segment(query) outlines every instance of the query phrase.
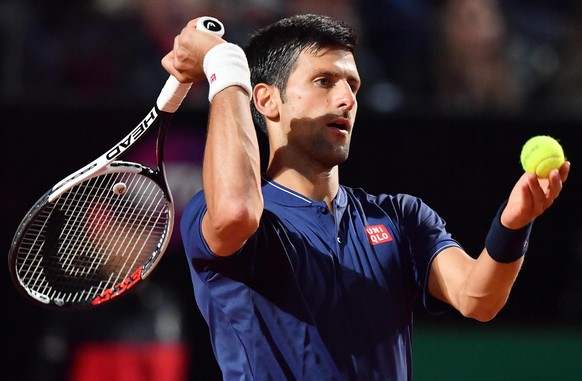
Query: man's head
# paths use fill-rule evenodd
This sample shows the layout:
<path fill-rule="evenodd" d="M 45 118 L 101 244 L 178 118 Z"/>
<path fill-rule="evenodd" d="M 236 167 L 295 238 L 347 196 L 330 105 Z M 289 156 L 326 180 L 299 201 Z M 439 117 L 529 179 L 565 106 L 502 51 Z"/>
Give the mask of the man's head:
<path fill-rule="evenodd" d="M 260 31 L 251 38 L 249 45 L 245 48 L 251 71 L 251 81 L 253 86 L 259 83 L 263 83 L 274 86 L 279 89 L 283 102 L 285 99 L 285 89 L 290 74 L 301 52 L 310 49 L 316 51 L 328 47 L 341 48 L 353 53 L 357 43 L 357 38 L 353 30 L 346 24 L 326 16 L 312 15 L 299 15 L 283 19 Z M 254 123 L 266 132 L 265 118 L 252 105 Z"/>

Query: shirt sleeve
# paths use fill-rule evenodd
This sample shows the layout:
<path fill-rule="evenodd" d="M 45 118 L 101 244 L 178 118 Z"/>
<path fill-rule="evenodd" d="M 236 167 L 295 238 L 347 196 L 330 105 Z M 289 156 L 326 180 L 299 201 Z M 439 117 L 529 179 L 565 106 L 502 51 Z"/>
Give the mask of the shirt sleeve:
<path fill-rule="evenodd" d="M 425 307 L 431 314 L 440 314 L 445 312 L 450 309 L 449 305 L 440 301 L 432 296 L 428 290 L 428 279 L 430 271 L 430 267 L 434 259 L 440 253 L 446 248 L 451 247 L 461 247 L 459 243 L 453 239 L 450 233 L 446 229 L 446 222 L 432 209 L 420 199 L 409 195 L 398 195 L 398 198 L 402 215 L 402 228 L 409 242 L 414 274 L 416 284 L 422 292 L 422 299 Z"/>
<path fill-rule="evenodd" d="M 200 191 L 190 200 L 185 209 L 182 216 L 180 225 L 182 240 L 187 257 L 191 260 L 193 258 L 204 258 L 211 259 L 215 256 L 206 243 L 202 235 L 201 228 L 202 219 L 205 214 L 207 209 L 203 191 Z"/>

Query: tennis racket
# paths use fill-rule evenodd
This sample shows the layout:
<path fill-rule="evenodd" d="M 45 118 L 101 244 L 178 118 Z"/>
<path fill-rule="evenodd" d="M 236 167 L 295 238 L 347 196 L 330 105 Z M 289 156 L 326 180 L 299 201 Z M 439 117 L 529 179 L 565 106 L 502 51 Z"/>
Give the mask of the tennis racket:
<path fill-rule="evenodd" d="M 191 84 L 183 84 L 170 75 L 161 91 L 154 106 L 132 131 L 119 142 L 95 160 L 63 179 L 46 192 L 28 212 L 17 229 L 9 251 L 9 267 L 12 279 L 18 290 L 26 297 L 45 306 L 64 308 L 89 307 L 105 303 L 124 293 L 149 275 L 159 262 L 169 243 L 174 223 L 174 208 L 164 169 L 164 140 L 173 115 L 190 89 Z M 121 155 L 149 131 L 157 129 L 156 152 L 156 168 L 151 168 L 140 163 L 118 160 Z M 223 24 L 211 17 L 201 17 L 196 28 L 222 36 L 224 32 Z"/>

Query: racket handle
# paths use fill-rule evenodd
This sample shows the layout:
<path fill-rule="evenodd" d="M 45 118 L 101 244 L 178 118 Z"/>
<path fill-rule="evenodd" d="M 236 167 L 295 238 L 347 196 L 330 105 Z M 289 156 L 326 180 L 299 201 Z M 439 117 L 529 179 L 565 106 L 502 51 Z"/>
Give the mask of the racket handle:
<path fill-rule="evenodd" d="M 189 90 L 192 84 L 193 83 L 180 83 L 174 76 L 170 75 L 166 82 L 157 99 L 156 104 L 159 110 L 170 113 L 174 113 L 178 109 Z"/>
<path fill-rule="evenodd" d="M 174 113 L 179 107 L 191 87 L 192 83 L 180 83 L 174 76 L 170 76 L 166 82 L 158 97 L 156 104 L 159 110 L 170 113 Z M 223 37 L 225 30 L 224 25 L 217 19 L 209 16 L 199 17 L 197 21 L 196 28 Z"/>

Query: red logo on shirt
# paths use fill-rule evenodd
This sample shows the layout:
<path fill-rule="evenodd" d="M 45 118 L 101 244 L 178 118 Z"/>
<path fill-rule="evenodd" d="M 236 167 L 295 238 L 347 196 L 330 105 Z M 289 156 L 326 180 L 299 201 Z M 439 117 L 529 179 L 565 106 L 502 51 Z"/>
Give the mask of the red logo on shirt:
<path fill-rule="evenodd" d="M 376 225 L 365 227 L 365 228 L 370 244 L 375 245 L 383 243 L 392 241 L 392 237 L 385 226 L 381 224 Z"/>
<path fill-rule="evenodd" d="M 216 79 L 216 75 L 214 72 L 210 77 L 209 83 L 211 84 L 215 82 L 217 78 Z"/>

